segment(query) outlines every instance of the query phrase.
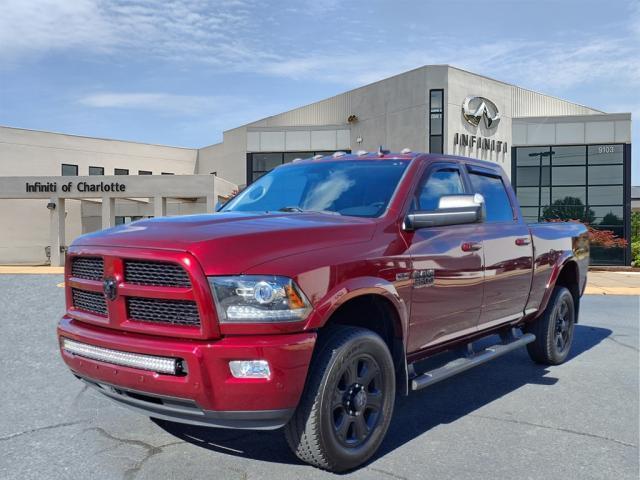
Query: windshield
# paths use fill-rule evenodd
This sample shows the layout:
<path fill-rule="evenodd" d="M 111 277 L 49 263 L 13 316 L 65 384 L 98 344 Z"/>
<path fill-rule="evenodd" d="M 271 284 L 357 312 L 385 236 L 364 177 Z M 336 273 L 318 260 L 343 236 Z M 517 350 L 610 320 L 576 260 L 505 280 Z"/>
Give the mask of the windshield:
<path fill-rule="evenodd" d="M 350 216 L 367 217 L 377 217 L 384 212 L 394 191 L 409 162 L 402 160 L 341 160 L 337 161 L 321 161 L 290 164 L 275 169 L 252 184 L 221 208 L 222 212 L 236 211 L 253 212 L 282 211 L 296 212 L 303 211 L 316 211 Z"/>

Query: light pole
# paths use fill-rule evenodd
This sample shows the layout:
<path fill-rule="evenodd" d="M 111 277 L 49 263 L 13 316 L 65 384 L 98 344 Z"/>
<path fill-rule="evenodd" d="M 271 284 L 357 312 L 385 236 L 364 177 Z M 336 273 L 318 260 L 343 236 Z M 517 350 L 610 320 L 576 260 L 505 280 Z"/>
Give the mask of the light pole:
<path fill-rule="evenodd" d="M 541 198 L 542 178 L 542 161 L 543 157 L 551 157 L 555 152 L 550 149 L 546 151 L 529 153 L 529 157 L 534 157 L 538 156 L 539 158 L 538 193 L 538 221 L 540 221 L 540 216 L 542 204 Z M 549 180 L 550 196 L 549 201 L 551 201 L 551 158 L 549 164 L 549 173 L 550 171 Z"/>

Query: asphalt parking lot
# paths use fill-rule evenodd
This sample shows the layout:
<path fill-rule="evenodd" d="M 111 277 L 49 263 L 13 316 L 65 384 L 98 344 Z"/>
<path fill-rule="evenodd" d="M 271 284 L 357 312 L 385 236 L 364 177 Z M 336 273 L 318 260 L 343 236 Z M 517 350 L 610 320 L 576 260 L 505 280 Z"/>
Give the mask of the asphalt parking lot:
<path fill-rule="evenodd" d="M 380 451 L 366 467 L 341 477 L 359 479 L 550 479 L 638 479 L 639 372 L 638 333 L 640 297 L 592 295 L 584 298 L 571 359 L 562 366 L 545 368 L 532 363 L 523 349 L 396 402 L 395 418 Z M 7 479 L 265 479 L 338 477 L 300 463 L 289 451 L 280 432 L 252 432 L 205 429 L 152 420 L 114 405 L 84 386 L 69 373 L 58 356 L 55 334 L 55 322 L 63 310 L 62 275 L 0 275 L 0 347 L 3 376 L 0 386 L 2 409 L 0 416 L 0 478 Z"/>

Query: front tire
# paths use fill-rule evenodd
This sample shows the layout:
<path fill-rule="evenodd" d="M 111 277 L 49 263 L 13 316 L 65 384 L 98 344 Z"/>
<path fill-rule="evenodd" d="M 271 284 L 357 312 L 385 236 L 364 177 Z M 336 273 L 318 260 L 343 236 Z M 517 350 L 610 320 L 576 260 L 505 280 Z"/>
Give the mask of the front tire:
<path fill-rule="evenodd" d="M 385 342 L 375 333 L 362 328 L 336 325 L 325 328 L 320 334 L 303 395 L 294 415 L 285 428 L 286 439 L 293 453 L 305 462 L 317 467 L 335 472 L 341 472 L 355 468 L 367 461 L 379 447 L 389 427 L 395 399 L 395 374 L 393 360 Z"/>
<path fill-rule="evenodd" d="M 536 340 L 526 346 L 531 359 L 538 363 L 546 365 L 560 365 L 567 359 L 572 344 L 575 326 L 576 310 L 573 296 L 567 288 L 560 286 L 555 287 L 550 300 L 542 316 L 531 323 L 524 330 L 536 335 Z"/>

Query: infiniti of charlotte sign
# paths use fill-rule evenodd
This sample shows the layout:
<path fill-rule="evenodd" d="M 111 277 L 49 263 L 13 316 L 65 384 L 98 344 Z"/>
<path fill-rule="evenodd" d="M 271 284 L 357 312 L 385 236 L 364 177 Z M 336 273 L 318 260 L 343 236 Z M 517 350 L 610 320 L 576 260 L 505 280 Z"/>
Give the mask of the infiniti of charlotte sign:
<path fill-rule="evenodd" d="M 113 192 L 126 192 L 126 185 L 119 182 L 99 182 L 91 183 L 84 181 L 74 182 L 70 181 L 62 184 L 60 190 L 65 193 L 73 192 L 74 187 L 79 193 L 92 192 L 106 193 Z M 46 182 L 37 182 L 26 182 L 25 184 L 27 193 L 43 192 L 52 193 L 58 193 L 58 184 L 56 181 Z"/>
<path fill-rule="evenodd" d="M 46 176 L 0 177 L 0 199 L 43 199 L 60 198 L 69 199 L 98 198 L 149 198 L 153 197 L 176 198 L 205 198 L 213 204 L 215 196 L 219 195 L 216 191 L 216 177 L 212 175 L 116 175 L 112 176 L 64 176 L 60 177 Z"/>
<path fill-rule="evenodd" d="M 489 132 L 489 135 L 493 135 L 500 122 L 501 116 L 500 112 L 496 104 L 488 98 L 472 95 L 465 98 L 462 104 L 462 116 L 465 121 L 473 127 L 478 128 L 482 123 Z M 471 134 L 455 133 L 453 137 L 453 144 L 462 147 L 468 147 L 485 150 L 506 153 L 508 148 L 507 142 Z"/>

